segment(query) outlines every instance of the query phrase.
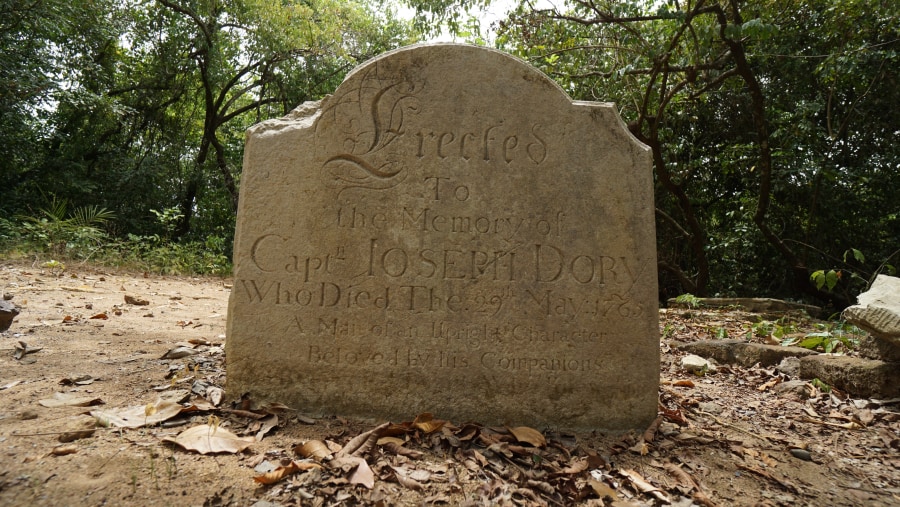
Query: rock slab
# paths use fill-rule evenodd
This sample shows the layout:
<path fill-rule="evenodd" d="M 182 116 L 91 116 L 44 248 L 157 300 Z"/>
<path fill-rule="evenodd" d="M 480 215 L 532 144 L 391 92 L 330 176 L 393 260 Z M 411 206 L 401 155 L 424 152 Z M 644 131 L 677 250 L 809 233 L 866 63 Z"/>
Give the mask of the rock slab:
<path fill-rule="evenodd" d="M 883 275 L 878 275 L 869 290 L 858 297 L 858 304 L 845 309 L 842 315 L 844 319 L 871 333 L 873 340 L 866 340 L 860 352 L 872 358 L 881 358 L 890 361 L 900 361 L 900 278 Z"/>
<path fill-rule="evenodd" d="M 817 354 L 816 352 L 800 347 L 787 347 L 744 342 L 740 340 L 703 340 L 679 345 L 678 348 L 687 352 L 706 358 L 711 358 L 722 364 L 737 364 L 748 368 L 758 363 L 765 367 L 779 364 L 784 359 L 790 357 L 800 357 Z"/>
<path fill-rule="evenodd" d="M 234 284 L 229 303 L 227 350 L 228 396 L 280 402 L 307 412 L 408 420 L 425 411 L 457 421 L 609 430 L 644 429 L 657 415 L 659 352 L 653 186 L 650 151 L 628 133 L 613 104 L 572 101 L 553 81 L 526 63 L 497 51 L 453 43 L 407 47 L 378 57 L 352 71 L 331 97 L 305 104 L 286 117 L 262 123 L 248 130 L 235 241 Z"/>
<path fill-rule="evenodd" d="M 822 311 L 821 307 L 769 298 L 696 298 L 695 303 L 702 307 L 717 308 L 722 308 L 737 307 L 749 312 L 758 313 L 774 313 L 797 312 L 804 312 L 811 316 L 819 316 Z M 678 298 L 669 298 L 666 304 L 671 308 L 679 308 L 690 307 L 691 305 L 687 303 L 678 301 Z"/>
<path fill-rule="evenodd" d="M 15 305 L 6 300 L 0 300 L 0 332 L 8 331 L 14 319 L 19 313 L 19 312 Z"/>
<path fill-rule="evenodd" d="M 900 363 L 894 363 L 877 360 L 843 356 L 832 356 L 823 354 L 801 358 L 800 367 L 800 376 L 805 379 L 812 379 L 817 378 L 826 383 L 857 397 L 869 397 L 892 398 L 900 396 Z"/>

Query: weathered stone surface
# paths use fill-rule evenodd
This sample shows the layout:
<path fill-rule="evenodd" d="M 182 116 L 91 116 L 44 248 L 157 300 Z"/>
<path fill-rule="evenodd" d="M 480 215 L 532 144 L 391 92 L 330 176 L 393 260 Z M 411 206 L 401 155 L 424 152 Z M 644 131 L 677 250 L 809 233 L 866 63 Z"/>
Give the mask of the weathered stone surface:
<path fill-rule="evenodd" d="M 777 299 L 767 298 L 697 298 L 697 303 L 704 307 L 717 308 L 738 307 L 750 312 L 758 313 L 779 312 L 805 312 L 811 316 L 819 316 L 822 310 L 820 307 L 799 303 L 785 301 Z M 690 306 L 686 303 L 679 302 L 676 298 L 671 298 L 667 300 L 668 307 L 685 307 Z"/>
<path fill-rule="evenodd" d="M 681 365 L 685 371 L 699 375 L 703 375 L 709 372 L 711 373 L 716 371 L 715 367 L 709 360 L 697 355 L 690 354 L 682 358 Z"/>
<path fill-rule="evenodd" d="M 799 375 L 800 361 L 799 357 L 792 356 L 784 358 L 776 367 L 776 370 L 781 373 L 788 376 L 793 377 L 798 377 Z"/>
<path fill-rule="evenodd" d="M 811 397 L 810 385 L 808 381 L 802 380 L 790 380 L 778 384 L 773 388 L 776 393 L 780 395 L 791 395 L 800 399 L 804 400 Z"/>
<path fill-rule="evenodd" d="M 235 244 L 235 282 L 229 305 L 227 349 L 229 397 L 247 393 L 257 400 L 278 401 L 306 411 L 403 419 L 428 411 L 459 421 L 616 430 L 645 427 L 656 417 L 659 357 L 653 188 L 649 151 L 629 134 L 612 104 L 574 102 L 543 73 L 501 52 L 468 46 L 440 44 L 406 48 L 383 55 L 353 71 L 330 98 L 304 105 L 286 118 L 261 123 L 248 132 Z"/>
<path fill-rule="evenodd" d="M 740 340 L 705 340 L 682 344 L 678 348 L 687 352 L 707 358 L 711 358 L 720 363 L 727 364 L 736 364 L 747 367 L 753 366 L 758 363 L 762 366 L 778 365 L 786 357 L 801 357 L 816 354 L 816 352 L 800 347 L 787 347 L 744 342 Z"/>
<path fill-rule="evenodd" d="M 863 343 L 860 352 L 869 357 L 884 359 L 890 361 L 900 360 L 900 278 L 883 275 L 878 275 L 869 290 L 858 297 L 858 304 L 845 309 L 843 313 L 844 319 L 871 333 L 877 343 L 869 341 Z"/>
<path fill-rule="evenodd" d="M 877 337 L 873 335 L 868 335 L 862 337 L 856 350 L 860 356 L 866 358 L 883 360 L 889 362 L 900 362 L 900 343 L 895 342 L 887 339 Z"/>
<path fill-rule="evenodd" d="M 14 319 L 19 313 L 19 312 L 15 305 L 6 300 L 0 301 L 0 332 L 3 332 L 9 329 Z"/>
<path fill-rule="evenodd" d="M 900 363 L 893 363 L 875 360 L 843 356 L 816 355 L 802 358 L 800 366 L 800 377 L 807 379 L 817 378 L 826 383 L 858 397 L 874 397 L 891 398 L 900 396 Z"/>

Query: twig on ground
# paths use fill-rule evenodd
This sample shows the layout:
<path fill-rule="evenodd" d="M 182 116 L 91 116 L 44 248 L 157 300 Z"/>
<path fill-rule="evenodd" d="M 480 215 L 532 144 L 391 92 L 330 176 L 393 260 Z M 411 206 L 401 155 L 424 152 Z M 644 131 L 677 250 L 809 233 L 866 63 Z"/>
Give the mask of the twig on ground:
<path fill-rule="evenodd" d="M 770 443 L 770 439 L 763 435 L 759 435 L 744 429 L 737 426 L 723 421 L 714 415 L 707 412 L 697 410 L 697 413 L 707 416 L 711 418 L 718 424 L 735 430 L 768 443 Z"/>

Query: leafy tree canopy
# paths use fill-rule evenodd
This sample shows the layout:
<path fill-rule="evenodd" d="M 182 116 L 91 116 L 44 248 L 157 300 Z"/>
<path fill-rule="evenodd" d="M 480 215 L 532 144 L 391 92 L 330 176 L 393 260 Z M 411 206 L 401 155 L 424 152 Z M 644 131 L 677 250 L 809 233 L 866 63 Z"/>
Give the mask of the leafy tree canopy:
<path fill-rule="evenodd" d="M 330 92 L 355 65 L 377 54 L 419 39 L 410 24 L 396 18 L 392 9 L 363 0 L 350 2 L 331 0 L 116 0 L 7 0 L 0 7 L 0 128 L 0 212 L 10 216 L 27 211 L 35 216 L 49 195 L 79 206 L 101 206 L 115 212 L 114 232 L 139 234 L 164 233 L 180 237 L 231 236 L 238 197 L 243 131 L 254 122 L 284 114 L 306 100 L 314 100 Z M 174 210 L 166 216 L 178 218 L 171 232 L 150 210 Z"/>
<path fill-rule="evenodd" d="M 900 202 L 893 198 L 900 175 L 895 139 L 900 127 L 890 105 L 898 100 L 898 49 L 900 45 L 900 7 L 896 2 L 847 0 L 719 1 L 574 0 L 553 2 L 521 1 L 500 26 L 497 45 L 540 67 L 576 99 L 615 101 L 633 134 L 652 147 L 657 188 L 657 222 L 662 295 L 679 293 L 803 297 L 845 306 L 876 272 L 891 272 L 900 255 Z M 418 10 L 440 20 L 449 9 L 446 1 L 410 0 Z M 828 287 L 815 282 L 823 267 L 841 282 Z M 464 0 L 453 5 L 471 6 Z"/>

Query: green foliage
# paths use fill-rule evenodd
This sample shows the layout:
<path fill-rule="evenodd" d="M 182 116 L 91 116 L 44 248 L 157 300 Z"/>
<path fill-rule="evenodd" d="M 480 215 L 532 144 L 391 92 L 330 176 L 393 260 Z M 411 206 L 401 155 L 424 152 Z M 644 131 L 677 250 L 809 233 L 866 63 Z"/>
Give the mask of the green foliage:
<path fill-rule="evenodd" d="M 701 299 L 689 293 L 679 295 L 674 299 L 678 303 L 687 305 L 690 308 L 698 308 L 701 304 Z"/>
<path fill-rule="evenodd" d="M 791 346 L 795 345 L 812 350 L 818 350 L 827 353 L 845 352 L 856 349 L 865 333 L 857 327 L 842 321 L 817 324 L 819 331 L 807 334 L 802 338 L 794 338 L 786 339 L 782 342 L 782 346 Z"/>
<path fill-rule="evenodd" d="M 900 252 L 900 249 L 892 254 L 873 270 L 869 271 L 870 267 L 866 265 L 866 258 L 862 251 L 855 248 L 845 250 L 841 260 L 834 259 L 835 262 L 842 264 L 844 268 L 840 269 L 816 270 L 810 274 L 810 279 L 815 285 L 818 290 L 830 292 L 842 292 L 845 298 L 850 299 L 867 289 L 871 280 L 878 274 L 882 273 L 893 275 L 896 271 L 893 265 L 888 262 Z"/>
<path fill-rule="evenodd" d="M 64 271 L 65 271 L 66 267 L 64 263 L 54 260 L 50 260 L 41 264 L 41 267 L 46 269 L 50 271 L 54 276 L 61 276 Z"/>
<path fill-rule="evenodd" d="M 797 332 L 798 328 L 797 324 L 786 316 L 774 321 L 766 320 L 762 320 L 751 325 L 749 331 L 750 334 L 758 338 L 766 338 L 770 337 L 779 340 L 784 339 L 786 335 Z"/>
<path fill-rule="evenodd" d="M 25 240 L 40 249 L 57 256 L 74 256 L 86 258 L 106 240 L 106 234 L 101 227 L 115 217 L 114 213 L 97 206 L 87 206 L 79 207 L 68 213 L 68 201 L 52 196 L 45 207 L 39 209 L 37 216 L 24 216 L 22 224 Z"/>
<path fill-rule="evenodd" d="M 231 264 L 227 252 L 228 243 L 223 236 L 209 235 L 202 241 L 181 241 L 171 238 L 168 234 L 164 236 L 156 235 L 143 236 L 128 234 L 125 240 L 108 244 L 99 260 L 111 264 L 130 267 L 162 274 L 175 275 L 195 274 L 226 275 L 231 272 Z M 169 233 L 173 231 L 181 217 L 175 207 L 161 211 L 152 210 L 161 226 Z"/>
<path fill-rule="evenodd" d="M 900 143 L 896 143 L 896 105 L 900 100 L 900 3 L 845 0 L 698 2 L 598 0 L 544 5 L 522 1 L 499 26 L 496 45 L 540 67 L 577 100 L 614 101 L 632 133 L 653 149 L 661 294 L 679 294 L 816 298 L 839 307 L 850 303 L 876 273 L 893 273 L 900 243 L 900 211 L 895 194 L 900 185 Z M 0 9 L 0 163 L 0 246 L 84 258 L 149 255 L 160 271 L 227 270 L 239 192 L 244 130 L 256 122 L 285 114 L 304 101 L 315 100 L 334 90 L 349 70 L 365 59 L 446 29 L 485 43 L 472 18 L 489 0 L 408 0 L 418 11 L 418 30 L 396 18 L 392 6 L 380 2 L 323 0 L 256 0 L 115 2 L 111 0 L 7 0 Z M 51 194 L 85 216 L 56 212 L 43 201 Z M 116 214 L 101 224 L 90 222 L 101 209 Z M 211 240 L 210 259 L 200 254 Z"/>
<path fill-rule="evenodd" d="M 12 221 L 2 217 L 0 217 L 0 251 L 10 249 L 21 240 L 17 225 Z"/>
<path fill-rule="evenodd" d="M 285 114 L 306 100 L 316 100 L 331 92 L 357 63 L 383 52 L 416 41 L 419 34 L 387 8 L 364 0 L 259 0 L 115 2 L 111 0 L 8 0 L 0 7 L 0 112 L 0 218 L 0 246 L 7 251 L 20 250 L 55 256 L 115 262 L 118 255 L 137 263 L 136 252 L 149 254 L 148 268 L 171 272 L 224 272 L 228 270 L 239 191 L 244 132 L 252 124 Z M 72 213 L 45 203 L 44 195 L 51 195 Z"/>
<path fill-rule="evenodd" d="M 817 378 L 814 378 L 811 382 L 812 386 L 818 389 L 824 393 L 830 393 L 832 389 L 830 385 L 824 382 Z"/>
<path fill-rule="evenodd" d="M 811 274 L 810 278 L 816 285 L 817 289 L 821 290 L 826 287 L 830 291 L 834 289 L 842 275 L 841 271 L 832 270 L 827 271 L 821 270 L 816 271 Z"/>
<path fill-rule="evenodd" d="M 576 99 L 614 101 L 633 134 L 651 147 L 655 158 L 657 227 L 661 291 L 674 293 L 816 298 L 839 307 L 848 305 L 876 271 L 865 259 L 889 259 L 900 242 L 900 209 L 893 194 L 900 184 L 900 146 L 892 140 L 897 131 L 893 105 L 900 101 L 900 3 L 851 0 L 794 0 L 784 5 L 767 1 L 694 3 L 598 0 L 589 4 L 576 2 L 538 10 L 525 1 L 502 23 L 497 45 L 538 65 Z M 837 267 L 848 243 L 854 245 L 842 266 Z"/>
<path fill-rule="evenodd" d="M 230 241 L 223 235 L 210 235 L 201 241 L 180 241 L 167 236 L 127 234 L 125 239 L 116 239 L 107 234 L 101 227 L 115 218 L 110 211 L 93 206 L 80 207 L 68 212 L 68 202 L 54 197 L 33 216 L 23 216 L 16 222 L 0 218 L 0 250 L 40 258 L 46 255 L 52 256 L 40 265 L 55 274 L 63 273 L 66 259 L 90 260 L 96 263 L 166 274 L 198 274 L 227 275 L 231 272 L 230 253 Z M 170 209 L 154 212 L 161 227 L 171 232 L 178 215 L 176 211 Z"/>
<path fill-rule="evenodd" d="M 203 242 L 196 241 L 184 242 L 167 241 L 157 236 L 143 236 L 129 235 L 127 239 L 111 245 L 101 260 L 107 263 L 134 268 L 161 274 L 174 275 L 199 274 L 214 275 L 228 275 L 231 270 L 231 263 L 225 252 L 225 239 L 218 236 L 210 236 Z"/>

